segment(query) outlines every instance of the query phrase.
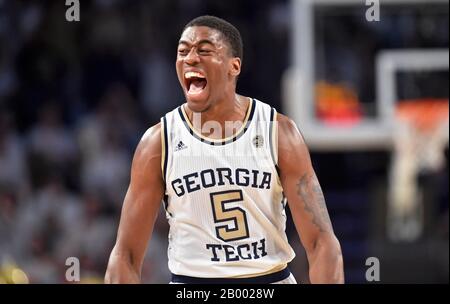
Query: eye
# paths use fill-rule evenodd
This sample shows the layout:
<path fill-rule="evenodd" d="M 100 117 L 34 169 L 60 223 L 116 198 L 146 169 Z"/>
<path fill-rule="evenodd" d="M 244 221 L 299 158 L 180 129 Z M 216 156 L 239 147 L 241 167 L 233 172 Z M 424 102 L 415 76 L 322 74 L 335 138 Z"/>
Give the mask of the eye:
<path fill-rule="evenodd" d="M 178 49 L 178 54 L 182 56 L 186 56 L 189 52 L 189 50 L 185 48 L 182 48 Z"/>
<path fill-rule="evenodd" d="M 199 52 L 200 55 L 207 55 L 211 53 L 212 51 L 213 50 L 205 49 L 200 49 Z"/>

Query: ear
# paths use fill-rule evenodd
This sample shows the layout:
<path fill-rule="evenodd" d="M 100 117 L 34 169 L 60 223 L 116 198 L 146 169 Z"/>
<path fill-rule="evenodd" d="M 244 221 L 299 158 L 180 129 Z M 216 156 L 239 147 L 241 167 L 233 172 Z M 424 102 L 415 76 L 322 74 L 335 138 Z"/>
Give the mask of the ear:
<path fill-rule="evenodd" d="M 235 57 L 230 60 L 230 74 L 235 77 L 237 77 L 241 72 L 241 59 L 237 57 Z"/>

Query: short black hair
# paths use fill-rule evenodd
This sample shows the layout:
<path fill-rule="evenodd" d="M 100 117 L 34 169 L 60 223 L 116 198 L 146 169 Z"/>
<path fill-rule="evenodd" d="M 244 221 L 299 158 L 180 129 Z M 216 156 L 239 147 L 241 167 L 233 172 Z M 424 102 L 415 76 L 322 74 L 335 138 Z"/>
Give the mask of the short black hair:
<path fill-rule="evenodd" d="M 231 48 L 232 56 L 237 57 L 243 60 L 243 44 L 242 40 L 241 35 L 238 29 L 230 23 L 223 19 L 213 16 L 208 15 L 204 15 L 196 18 L 192 20 L 184 27 L 183 32 L 188 28 L 194 26 L 205 26 L 216 30 L 220 32 L 223 36 Z"/>

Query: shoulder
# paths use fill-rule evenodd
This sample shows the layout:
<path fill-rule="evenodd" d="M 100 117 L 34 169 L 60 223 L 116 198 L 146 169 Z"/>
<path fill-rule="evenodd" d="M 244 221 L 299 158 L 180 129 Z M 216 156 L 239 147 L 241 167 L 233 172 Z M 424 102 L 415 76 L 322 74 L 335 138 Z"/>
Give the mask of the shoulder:
<path fill-rule="evenodd" d="M 277 121 L 280 129 L 284 130 L 285 131 L 293 131 L 297 130 L 296 124 L 295 123 L 292 119 L 285 115 L 278 113 L 277 116 Z"/>
<path fill-rule="evenodd" d="M 310 161 L 309 151 L 302 135 L 294 121 L 285 115 L 278 115 L 277 119 L 278 129 L 278 151 L 279 165 L 282 173 L 297 172 L 297 170 L 302 170 Z M 293 164 L 297 164 L 294 167 Z"/>
<path fill-rule="evenodd" d="M 158 183 L 162 182 L 161 167 L 162 148 L 161 139 L 161 123 L 158 123 L 147 130 L 143 135 L 135 151 L 132 163 L 131 174 L 131 181 L 136 185 L 140 185 L 142 183 L 148 185 L 154 181 Z"/>
<path fill-rule="evenodd" d="M 153 139 L 157 136 L 160 135 L 162 124 L 161 122 L 160 122 L 156 124 L 147 129 L 143 135 L 141 139 L 141 140 L 148 141 Z"/>
<path fill-rule="evenodd" d="M 161 123 L 159 123 L 154 125 L 148 129 L 146 131 L 141 138 L 139 143 L 136 149 L 135 156 L 135 161 L 144 160 L 142 159 L 148 160 L 155 157 L 160 157 L 162 149 L 161 138 Z"/>
<path fill-rule="evenodd" d="M 295 145 L 305 145 L 304 139 L 302 135 L 295 122 L 290 118 L 285 115 L 281 114 L 277 114 L 277 120 L 279 139 L 279 144 L 290 146 Z"/>

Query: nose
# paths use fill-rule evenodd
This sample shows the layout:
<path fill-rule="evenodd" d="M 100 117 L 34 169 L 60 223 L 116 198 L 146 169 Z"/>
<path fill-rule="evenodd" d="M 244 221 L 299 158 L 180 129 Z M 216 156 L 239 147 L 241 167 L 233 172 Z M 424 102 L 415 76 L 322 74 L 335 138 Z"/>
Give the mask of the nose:
<path fill-rule="evenodd" d="M 190 65 L 194 65 L 198 63 L 199 61 L 199 56 L 196 50 L 196 48 L 192 48 L 185 58 L 184 60 L 185 62 L 186 63 Z"/>

